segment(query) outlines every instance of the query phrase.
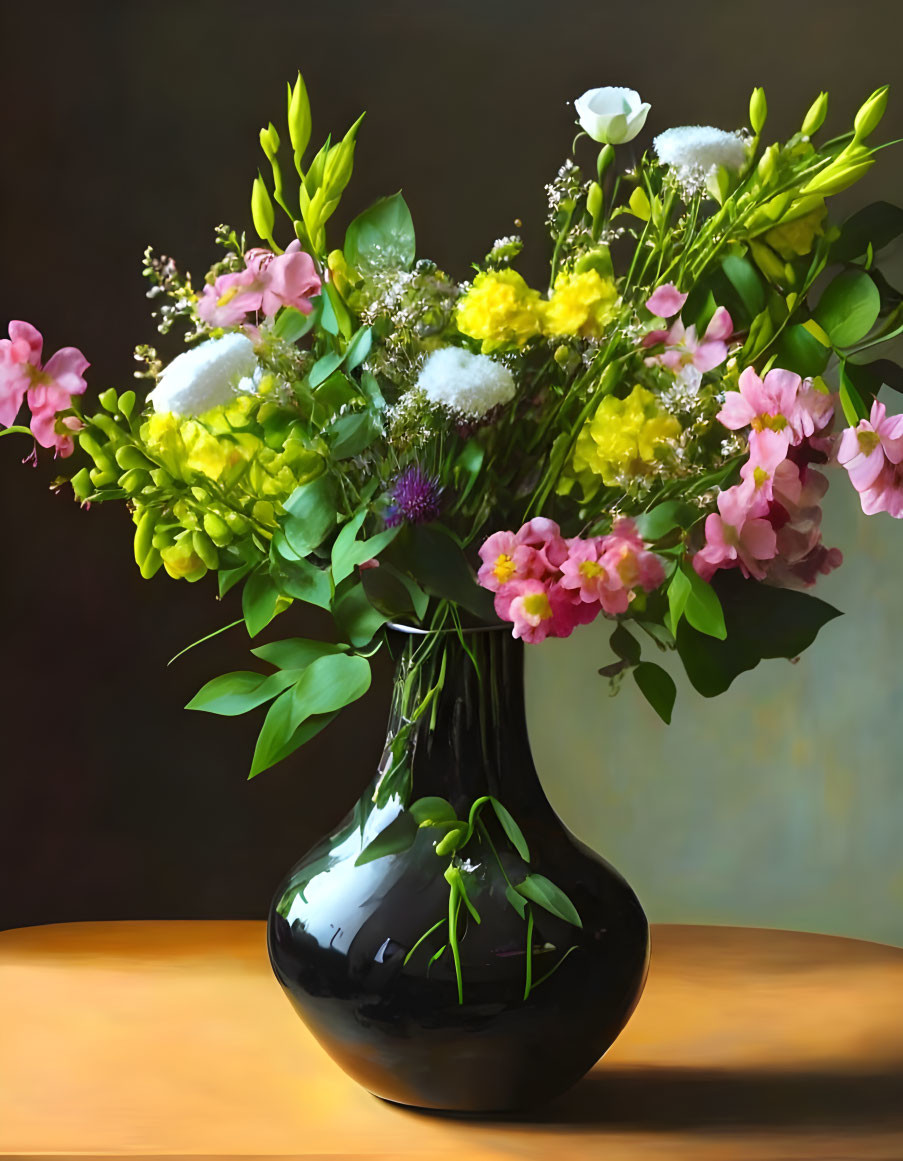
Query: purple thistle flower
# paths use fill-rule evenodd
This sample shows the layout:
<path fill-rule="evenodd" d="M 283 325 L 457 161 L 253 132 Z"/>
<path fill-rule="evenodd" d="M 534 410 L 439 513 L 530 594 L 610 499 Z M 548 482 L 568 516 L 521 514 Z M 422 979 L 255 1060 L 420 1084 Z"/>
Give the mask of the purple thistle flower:
<path fill-rule="evenodd" d="M 426 474 L 419 466 L 412 466 L 399 473 L 391 483 L 388 492 L 391 502 L 384 514 L 386 527 L 394 527 L 403 523 L 418 524 L 427 523 L 439 517 L 441 490 L 437 478 Z"/>

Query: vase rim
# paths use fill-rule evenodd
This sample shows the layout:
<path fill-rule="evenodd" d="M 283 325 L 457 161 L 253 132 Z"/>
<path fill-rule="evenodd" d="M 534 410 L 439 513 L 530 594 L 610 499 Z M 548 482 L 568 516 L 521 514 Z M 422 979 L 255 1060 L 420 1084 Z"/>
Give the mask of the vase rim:
<path fill-rule="evenodd" d="M 436 636 L 460 633 L 466 635 L 501 632 L 508 629 L 508 624 L 501 622 L 496 625 L 488 625 L 457 628 L 429 629 L 408 625 L 398 622 L 388 622 L 386 628 L 408 635 L 425 636 Z"/>

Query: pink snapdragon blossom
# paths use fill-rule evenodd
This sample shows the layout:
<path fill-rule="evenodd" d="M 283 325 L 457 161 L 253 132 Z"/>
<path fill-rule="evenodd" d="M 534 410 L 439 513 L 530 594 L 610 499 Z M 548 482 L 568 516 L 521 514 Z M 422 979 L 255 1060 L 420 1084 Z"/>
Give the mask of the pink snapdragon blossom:
<path fill-rule="evenodd" d="M 748 367 L 740 374 L 738 391 L 727 391 L 724 403 L 717 417 L 724 426 L 734 431 L 750 425 L 753 433 L 769 430 L 779 433 L 788 446 L 795 445 L 826 427 L 833 415 L 833 401 L 831 396 L 814 388 L 810 381 L 803 382 L 800 375 L 774 367 L 761 380 L 752 367 Z"/>
<path fill-rule="evenodd" d="M 708 325 L 702 339 L 698 338 L 695 325 L 685 327 L 681 319 L 677 318 L 667 330 L 657 330 L 647 333 L 641 343 L 646 348 L 664 342 L 665 350 L 658 354 L 647 357 L 645 363 L 650 366 L 658 364 L 670 370 L 693 390 L 697 390 L 703 374 L 723 364 L 728 356 L 727 341 L 733 333 L 733 322 L 726 308 L 718 307 Z"/>
<path fill-rule="evenodd" d="M 772 524 L 762 516 L 763 509 L 750 494 L 749 489 L 741 485 L 718 493 L 718 513 L 710 513 L 705 522 L 706 544 L 693 557 L 693 567 L 704 580 L 709 581 L 717 569 L 739 566 L 744 576 L 762 580 L 766 574 L 765 562 L 773 558 L 777 552 L 776 534 Z M 755 506 L 750 507 L 751 498 Z"/>
<path fill-rule="evenodd" d="M 673 283 L 666 283 L 658 287 L 645 303 L 646 309 L 656 316 L 667 319 L 676 315 L 681 311 L 689 296 L 685 293 L 680 292 Z"/>
<path fill-rule="evenodd" d="M 513 582 L 541 577 L 549 570 L 548 563 L 537 549 L 518 541 L 517 535 L 509 531 L 500 531 L 491 535 L 478 550 L 483 563 L 478 572 L 478 580 L 481 586 L 496 593 Z"/>
<path fill-rule="evenodd" d="M 749 457 L 740 472 L 743 483 L 740 487 L 748 497 L 748 506 L 751 510 L 759 502 L 766 506 L 775 497 L 775 491 L 797 503 L 801 488 L 799 467 L 786 457 L 787 447 L 786 439 L 781 434 L 770 429 L 751 433 L 749 444 Z"/>
<path fill-rule="evenodd" d="M 664 569 L 661 559 L 647 548 L 635 525 L 634 521 L 628 518 L 619 518 L 614 523 L 611 533 L 602 538 L 602 551 L 600 561 L 603 566 L 617 574 L 622 584 L 629 589 L 640 587 L 649 593 L 664 582 Z"/>
<path fill-rule="evenodd" d="M 42 365 L 43 338 L 36 328 L 24 321 L 15 320 L 9 323 L 9 339 L 0 339 L 0 424 L 7 426 L 12 424 L 25 398 L 32 413 L 31 429 L 37 441 L 42 447 L 55 448 L 58 456 L 65 457 L 73 452 L 72 431 L 79 427 L 57 419 L 57 414 L 70 408 L 72 397 L 84 393 L 86 384 L 83 374 L 90 364 L 80 351 L 73 347 L 62 348 Z"/>
<path fill-rule="evenodd" d="M 876 399 L 872 405 L 869 419 L 862 419 L 855 428 L 848 428 L 842 433 L 836 459 L 848 472 L 853 485 L 860 494 L 872 488 L 888 464 L 895 466 L 903 461 L 903 415 L 887 416 L 885 405 Z"/>
<path fill-rule="evenodd" d="M 221 275 L 211 284 L 205 286 L 197 307 L 199 316 L 211 326 L 229 326 L 241 324 L 248 313 L 259 312 L 271 318 L 284 306 L 294 307 L 306 315 L 313 309 L 310 296 L 320 293 L 322 284 L 311 257 L 301 249 L 300 241 L 294 240 L 281 256 L 261 247 L 250 249 L 245 255 L 246 269 Z"/>
<path fill-rule="evenodd" d="M 535 517 L 523 525 L 516 535 L 517 543 L 534 548 L 541 556 L 550 570 L 557 569 L 568 556 L 568 546 L 561 534 L 559 525 L 553 520 L 543 517 Z"/>

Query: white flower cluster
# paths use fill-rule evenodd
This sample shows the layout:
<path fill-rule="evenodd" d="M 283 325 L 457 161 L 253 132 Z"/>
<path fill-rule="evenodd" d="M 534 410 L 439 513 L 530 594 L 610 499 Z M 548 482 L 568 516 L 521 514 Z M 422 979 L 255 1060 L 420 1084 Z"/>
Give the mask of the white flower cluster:
<path fill-rule="evenodd" d="M 497 406 L 509 402 L 515 395 L 515 380 L 506 366 L 484 355 L 474 354 L 464 348 L 446 347 L 432 352 L 425 362 L 417 381 L 417 387 L 421 389 L 430 403 L 443 406 L 449 410 L 469 418 L 479 418 Z"/>
<path fill-rule="evenodd" d="M 155 388 L 148 397 L 156 412 L 168 412 L 185 416 L 196 416 L 227 402 L 237 394 L 254 390 L 254 376 L 258 366 L 252 342 L 243 334 L 232 333 L 217 339 L 210 339 L 176 357 L 162 372 Z"/>
<path fill-rule="evenodd" d="M 682 126 L 666 130 L 654 139 L 653 145 L 660 161 L 673 169 L 676 179 L 685 191 L 695 193 L 703 190 L 709 177 L 721 166 L 736 171 L 742 168 L 748 158 L 748 143 L 742 132 L 729 132 L 710 126 Z"/>

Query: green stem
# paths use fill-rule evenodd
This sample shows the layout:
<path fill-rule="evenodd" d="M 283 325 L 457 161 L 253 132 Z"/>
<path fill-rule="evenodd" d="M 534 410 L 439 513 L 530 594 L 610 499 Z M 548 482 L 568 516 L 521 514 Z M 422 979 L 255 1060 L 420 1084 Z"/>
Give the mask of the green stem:
<path fill-rule="evenodd" d="M 0 436 L 2 436 L 13 433 L 19 433 L 33 436 L 33 433 L 30 428 L 20 425 L 14 425 L 0 430 Z"/>
<path fill-rule="evenodd" d="M 446 922 L 446 918 L 442 918 L 424 933 L 415 943 L 407 954 L 403 962 L 403 967 L 407 964 L 417 949 L 429 936 Z"/>
<path fill-rule="evenodd" d="M 525 982 L 524 999 L 526 1002 L 532 989 L 532 944 L 534 920 L 532 905 L 528 903 L 527 908 L 528 916 L 527 921 L 526 954 Z"/>
<path fill-rule="evenodd" d="M 449 893 L 449 907 L 448 914 L 449 936 L 449 945 L 452 951 L 456 976 L 459 1006 L 463 1004 L 463 978 L 457 932 L 457 925 L 460 903 L 457 886 L 451 885 Z"/>

